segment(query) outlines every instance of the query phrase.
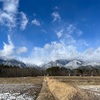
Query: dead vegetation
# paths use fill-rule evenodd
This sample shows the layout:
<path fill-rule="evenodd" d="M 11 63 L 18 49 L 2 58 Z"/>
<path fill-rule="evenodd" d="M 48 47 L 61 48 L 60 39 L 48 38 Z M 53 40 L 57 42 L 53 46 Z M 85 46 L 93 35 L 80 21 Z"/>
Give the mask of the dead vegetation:
<path fill-rule="evenodd" d="M 59 82 L 62 80 L 58 81 L 57 79 L 53 79 L 53 77 L 49 78 L 46 78 L 48 86 L 51 92 L 54 96 L 56 100 L 100 100 L 100 97 L 98 96 L 97 96 L 91 92 L 91 93 L 78 88 L 74 85 L 69 82 L 68 83 L 66 82 L 67 83 L 63 82 Z M 56 78 L 58 78 L 57 76 Z M 79 79 L 78 80 L 79 82 Z"/>
<path fill-rule="evenodd" d="M 21 99 L 20 100 L 23 98 L 26 100 L 26 99 L 29 100 L 27 99 L 32 100 L 36 100 L 37 97 L 40 92 L 42 86 L 43 78 L 44 77 L 21 77 L 19 78 L 0 78 L 0 95 L 3 97 L 0 97 L 0 100 L 6 100 L 8 98 L 9 100 L 13 100 L 10 98 L 20 98 L 17 100 Z M 13 99 L 16 100 L 18 99 Z"/>
<path fill-rule="evenodd" d="M 52 76 L 54 77 L 49 77 L 49 78 L 53 79 L 51 78 L 59 80 L 61 82 L 67 83 L 75 85 L 100 85 L 100 77 L 91 76 L 93 77 L 89 76 L 85 77 L 79 76 Z"/>
<path fill-rule="evenodd" d="M 53 77 L 45 77 L 44 81 L 43 82 L 43 77 L 28 77 L 12 78 L 0 78 L 0 82 L 1 86 L 0 89 L 6 89 L 2 92 L 4 93 L 9 91 L 13 93 L 15 92 L 16 93 L 20 93 L 20 95 L 22 95 L 24 94 L 28 96 L 32 96 L 35 98 L 33 99 L 29 99 L 32 100 L 100 100 L 100 95 L 95 95 L 96 92 L 95 91 L 93 92 L 89 90 L 90 91 L 81 88 L 77 86 L 81 86 L 82 85 L 83 87 L 89 85 L 87 86 L 94 85 L 92 86 L 98 85 L 96 86 L 100 85 L 100 77 L 82 77 L 68 76 L 70 77 L 66 76 L 55 76 Z M 42 85 L 42 90 L 41 88 Z M 5 91 L 6 90 L 8 91 Z"/>
<path fill-rule="evenodd" d="M 43 80 L 43 77 L 16 77 L 12 78 L 0 78 L 0 84 L 14 84 L 21 83 L 19 84 L 23 83 L 27 83 L 26 84 L 30 83 L 35 84 L 42 84 Z"/>

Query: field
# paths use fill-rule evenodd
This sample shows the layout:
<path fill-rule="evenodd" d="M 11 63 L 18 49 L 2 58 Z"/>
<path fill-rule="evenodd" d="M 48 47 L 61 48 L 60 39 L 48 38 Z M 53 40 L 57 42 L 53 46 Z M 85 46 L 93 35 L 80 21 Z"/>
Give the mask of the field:
<path fill-rule="evenodd" d="M 35 100 L 37 97 L 40 91 L 42 85 L 43 79 L 42 77 L 20 77 L 18 78 L 0 78 L 0 100 Z"/>
<path fill-rule="evenodd" d="M 91 77 L 69 76 L 49 76 L 47 77 L 29 77 L 11 78 L 0 78 L 0 100 L 100 100 L 100 77 Z"/>
<path fill-rule="evenodd" d="M 51 90 L 55 92 L 55 95 L 58 100 L 100 100 L 100 77 L 83 77 L 75 76 L 77 77 L 73 76 L 68 76 L 70 77 L 64 76 L 54 76 L 56 77 L 52 77 L 48 78 L 53 82 L 48 83 L 53 85 L 50 86 Z"/>

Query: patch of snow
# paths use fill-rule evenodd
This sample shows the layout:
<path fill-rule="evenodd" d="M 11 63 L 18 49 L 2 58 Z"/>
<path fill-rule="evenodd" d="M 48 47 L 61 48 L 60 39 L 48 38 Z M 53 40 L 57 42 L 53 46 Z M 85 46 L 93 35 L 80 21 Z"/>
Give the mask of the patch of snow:
<path fill-rule="evenodd" d="M 23 83 L 25 84 L 22 83 L 20 84 L 0 84 L 0 100 L 33 100 L 37 97 L 36 96 L 34 92 L 33 95 L 30 96 L 29 92 L 28 94 L 28 90 L 29 90 L 36 87 L 34 84 L 29 84 Z"/>
<path fill-rule="evenodd" d="M 79 85 L 78 87 L 82 88 L 83 89 L 87 89 L 92 91 L 96 91 L 100 92 L 100 85 L 85 85 L 87 86 L 83 85 Z"/>
<path fill-rule="evenodd" d="M 0 100 L 34 100 L 34 97 L 28 96 L 25 94 L 20 95 L 20 93 L 11 93 L 13 94 L 9 93 L 0 93 Z"/>
<path fill-rule="evenodd" d="M 82 89 L 91 91 L 92 92 L 96 95 L 100 96 L 100 85 L 78 85 L 78 87 Z"/>

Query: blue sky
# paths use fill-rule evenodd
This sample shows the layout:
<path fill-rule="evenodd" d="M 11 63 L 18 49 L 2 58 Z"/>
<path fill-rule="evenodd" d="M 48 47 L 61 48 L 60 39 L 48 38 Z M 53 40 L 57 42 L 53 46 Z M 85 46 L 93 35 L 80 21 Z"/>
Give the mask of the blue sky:
<path fill-rule="evenodd" d="M 42 64 L 46 62 L 53 61 L 59 59 L 78 59 L 90 61 L 100 61 L 100 0 L 0 0 L 0 56 L 1 58 L 10 59 L 16 59 L 24 61 L 26 63 L 36 64 L 38 65 Z"/>

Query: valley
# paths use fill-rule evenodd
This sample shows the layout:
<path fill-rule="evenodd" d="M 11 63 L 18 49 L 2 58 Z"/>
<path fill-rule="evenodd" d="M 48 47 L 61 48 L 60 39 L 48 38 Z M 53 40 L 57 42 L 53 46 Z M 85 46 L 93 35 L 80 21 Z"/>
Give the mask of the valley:
<path fill-rule="evenodd" d="M 14 60 L 15 59 L 11 60 L 0 60 L 0 100 L 44 100 L 100 100 L 100 66 L 99 62 L 85 62 L 78 60 L 58 60 L 46 63 L 47 64 L 41 65 L 40 66 L 34 65 L 34 66 L 26 64 L 20 61 Z"/>

